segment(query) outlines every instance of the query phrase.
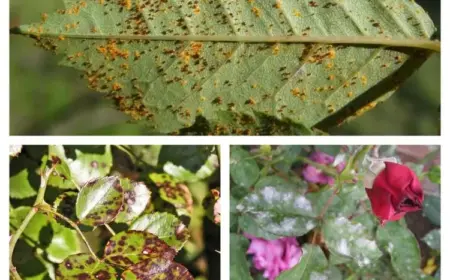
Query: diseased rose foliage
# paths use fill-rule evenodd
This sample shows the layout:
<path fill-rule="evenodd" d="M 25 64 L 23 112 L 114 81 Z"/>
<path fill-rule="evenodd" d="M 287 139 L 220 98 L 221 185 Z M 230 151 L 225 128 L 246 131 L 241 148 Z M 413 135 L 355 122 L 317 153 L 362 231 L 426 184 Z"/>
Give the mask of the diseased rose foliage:
<path fill-rule="evenodd" d="M 63 280 L 167 279 L 194 280 L 194 275 L 185 266 L 195 266 L 192 262 L 196 255 L 208 255 L 203 250 L 205 243 L 216 251 L 219 245 L 208 240 L 191 240 L 191 231 L 197 236 L 201 236 L 204 212 L 201 200 L 205 199 L 208 190 L 217 188 L 218 177 L 212 178 L 213 174 L 219 175 L 218 166 L 210 167 L 210 159 L 218 163 L 215 146 L 189 146 L 190 156 L 184 158 L 172 151 L 170 146 L 159 147 L 137 146 L 96 146 L 76 147 L 75 146 L 25 146 L 11 157 L 10 189 L 12 194 L 10 204 L 10 248 L 12 255 L 10 262 L 11 279 L 16 280 L 48 279 Z M 189 180 L 181 174 L 164 174 L 167 164 L 178 169 L 194 170 L 189 176 Z M 139 154 L 154 153 L 150 163 L 137 157 L 134 152 L 139 150 Z M 151 179 L 151 172 L 157 172 L 162 175 L 158 184 Z M 188 241 L 190 245 L 189 252 L 178 255 Z M 215 233 L 206 232 L 211 239 L 217 238 L 219 230 L 213 229 Z M 206 167 L 208 171 L 195 178 L 195 172 Z M 195 276 L 206 275 L 206 270 L 197 269 Z M 157 191 L 161 185 L 166 187 L 162 193 Z M 193 202 L 193 195 L 201 201 Z M 190 226 L 191 218 L 197 226 Z"/>
<path fill-rule="evenodd" d="M 440 169 L 436 163 L 439 152 L 439 147 L 429 148 L 429 155 L 422 154 L 411 160 L 411 152 L 405 153 L 402 146 L 267 146 L 232 146 L 231 151 L 230 169 L 231 183 L 230 225 L 231 235 L 231 280 L 267 279 L 288 280 L 332 279 L 389 279 L 402 280 L 439 278 L 440 226 Z M 419 238 L 425 226 L 429 232 L 425 238 Z M 433 250 L 420 250 L 419 242 Z M 423 191 L 422 184 L 427 184 L 428 195 Z M 422 215 L 411 213 L 422 209 Z M 422 259 L 427 259 L 426 266 L 422 265 Z"/>

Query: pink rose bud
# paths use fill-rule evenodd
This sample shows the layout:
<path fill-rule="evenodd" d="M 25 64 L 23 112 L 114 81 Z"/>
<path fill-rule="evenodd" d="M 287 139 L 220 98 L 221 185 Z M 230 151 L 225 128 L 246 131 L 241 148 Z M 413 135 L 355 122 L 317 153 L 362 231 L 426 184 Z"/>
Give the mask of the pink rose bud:
<path fill-rule="evenodd" d="M 418 178 L 414 172 L 407 166 L 391 162 L 384 162 L 385 167 L 375 178 L 373 182 L 372 188 L 366 188 L 367 194 L 370 200 L 373 212 L 380 220 L 383 225 L 388 221 L 395 221 L 400 219 L 408 212 L 416 211 L 421 209 L 424 197 L 423 191 Z"/>
<path fill-rule="evenodd" d="M 334 178 L 325 174 L 324 172 L 310 165 L 306 165 L 303 170 L 302 174 L 305 180 L 311 183 L 319 184 L 323 184 L 334 185 Z M 329 166 L 334 163 L 335 157 L 319 151 L 316 151 L 310 154 L 309 159 L 320 164 Z M 338 172 L 342 172 L 345 167 L 346 163 L 344 161 L 340 161 L 335 167 Z"/>

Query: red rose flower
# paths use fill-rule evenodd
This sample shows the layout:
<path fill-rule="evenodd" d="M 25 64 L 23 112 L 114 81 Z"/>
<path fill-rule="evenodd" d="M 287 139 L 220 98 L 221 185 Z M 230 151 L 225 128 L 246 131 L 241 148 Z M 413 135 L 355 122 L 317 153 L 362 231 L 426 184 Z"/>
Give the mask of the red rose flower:
<path fill-rule="evenodd" d="M 418 178 L 414 172 L 409 168 L 407 166 L 390 162 L 385 162 L 386 167 L 378 174 L 373 183 L 373 189 L 366 188 L 367 194 L 370 200 L 373 212 L 380 220 L 382 224 L 388 221 L 393 221 L 401 219 L 407 212 L 421 210 L 424 197 L 423 191 Z"/>

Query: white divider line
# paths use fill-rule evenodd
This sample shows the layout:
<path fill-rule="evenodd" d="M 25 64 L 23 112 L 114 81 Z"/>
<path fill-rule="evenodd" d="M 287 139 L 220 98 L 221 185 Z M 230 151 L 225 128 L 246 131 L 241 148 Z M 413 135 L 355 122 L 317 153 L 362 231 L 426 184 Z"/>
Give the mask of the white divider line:
<path fill-rule="evenodd" d="M 230 280 L 230 213 L 230 171 L 229 173 L 230 166 L 230 146 L 226 142 L 222 142 L 221 145 L 220 161 L 221 175 L 221 219 L 221 250 L 221 280 Z"/>

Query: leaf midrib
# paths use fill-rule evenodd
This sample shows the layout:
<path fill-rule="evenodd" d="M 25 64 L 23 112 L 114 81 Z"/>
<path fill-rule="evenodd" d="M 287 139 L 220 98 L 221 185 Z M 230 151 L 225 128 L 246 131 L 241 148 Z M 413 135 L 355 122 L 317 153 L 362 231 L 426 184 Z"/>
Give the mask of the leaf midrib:
<path fill-rule="evenodd" d="M 302 36 L 298 35 L 280 36 L 240 36 L 218 35 L 129 35 L 85 34 L 61 33 L 42 33 L 30 32 L 27 26 L 13 28 L 9 31 L 14 34 L 28 35 L 42 37 L 58 37 L 63 36 L 67 39 L 92 39 L 105 40 L 110 39 L 125 40 L 129 41 L 138 40 L 165 41 L 187 41 L 210 42 L 232 42 L 255 43 L 305 43 L 328 44 L 357 45 L 371 45 L 397 47 L 428 49 L 436 52 L 440 52 L 440 42 L 426 39 L 393 39 L 370 36 Z"/>

